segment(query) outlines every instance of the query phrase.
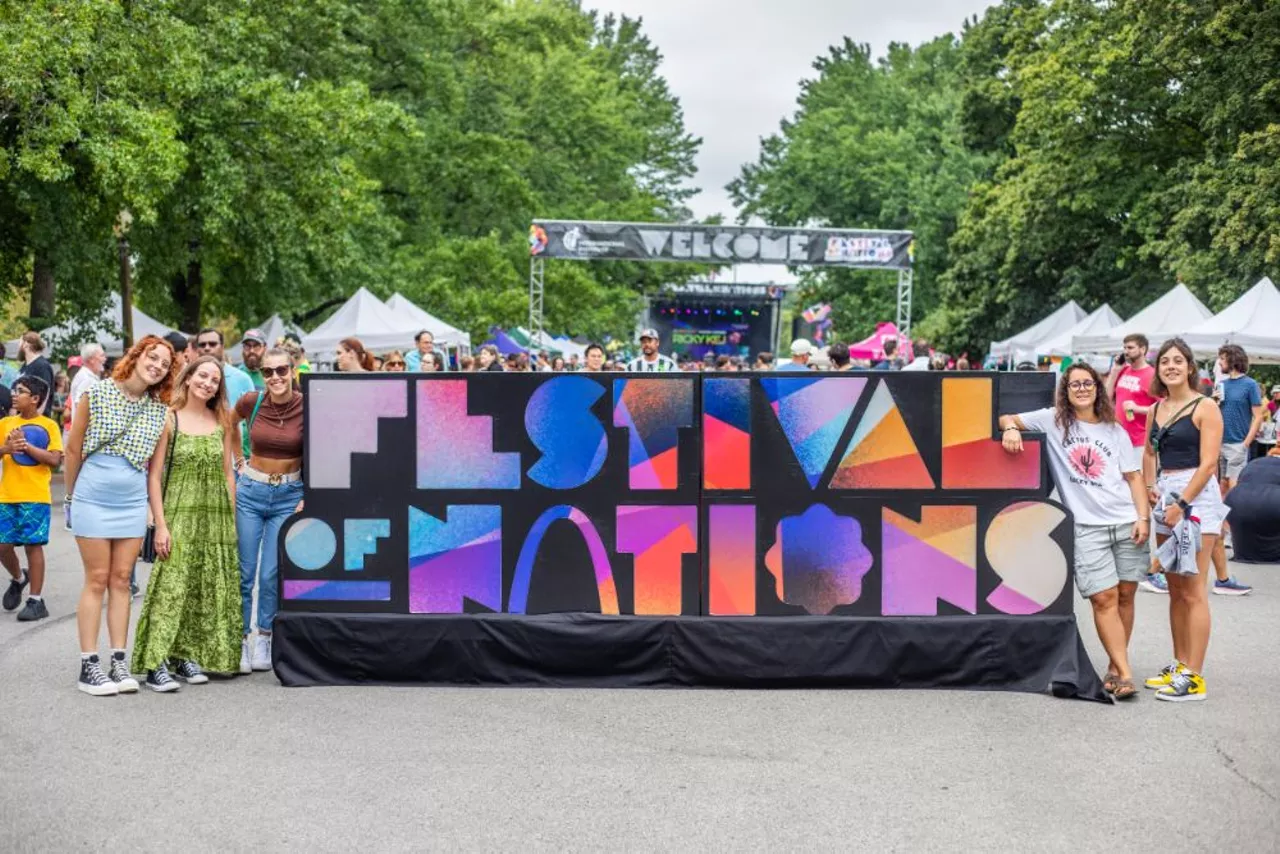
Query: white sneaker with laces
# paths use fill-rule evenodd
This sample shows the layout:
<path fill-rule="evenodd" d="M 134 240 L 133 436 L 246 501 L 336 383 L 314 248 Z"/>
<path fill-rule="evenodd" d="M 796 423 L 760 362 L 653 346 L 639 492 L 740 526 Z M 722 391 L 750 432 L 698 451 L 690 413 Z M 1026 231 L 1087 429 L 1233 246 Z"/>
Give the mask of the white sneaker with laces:
<path fill-rule="evenodd" d="M 268 671 L 272 669 L 271 635 L 267 635 L 259 634 L 256 639 L 252 660 L 252 669 L 255 671 Z"/>
<path fill-rule="evenodd" d="M 245 636 L 242 641 L 242 652 L 238 671 L 242 674 L 249 674 L 252 672 L 249 637 Z"/>

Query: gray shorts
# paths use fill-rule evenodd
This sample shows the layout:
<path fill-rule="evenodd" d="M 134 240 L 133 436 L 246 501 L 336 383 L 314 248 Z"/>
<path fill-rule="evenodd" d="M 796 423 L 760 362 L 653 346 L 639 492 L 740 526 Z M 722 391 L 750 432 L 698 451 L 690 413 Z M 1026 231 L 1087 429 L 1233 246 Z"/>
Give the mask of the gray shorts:
<path fill-rule="evenodd" d="M 1248 461 L 1249 448 L 1243 443 L 1225 443 L 1221 445 L 1219 465 L 1220 479 L 1228 480 L 1233 483 L 1237 481 Z"/>
<path fill-rule="evenodd" d="M 1075 525 L 1075 579 L 1080 595 L 1087 598 L 1115 587 L 1122 581 L 1137 583 L 1148 571 L 1150 559 L 1147 547 L 1134 544 L 1131 538 L 1133 526 L 1133 522 L 1114 525 Z"/>

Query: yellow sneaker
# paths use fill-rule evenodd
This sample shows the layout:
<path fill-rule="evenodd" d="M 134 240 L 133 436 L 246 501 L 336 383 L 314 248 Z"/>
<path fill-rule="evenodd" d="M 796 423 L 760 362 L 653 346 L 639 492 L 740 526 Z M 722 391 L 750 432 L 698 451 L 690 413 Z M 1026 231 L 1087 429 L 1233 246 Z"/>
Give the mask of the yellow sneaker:
<path fill-rule="evenodd" d="M 1155 696 L 1159 700 L 1175 702 L 1202 701 L 1206 699 L 1207 695 L 1205 682 L 1200 675 L 1184 668 L 1173 676 L 1170 684 L 1158 690 Z"/>
<path fill-rule="evenodd" d="M 1183 667 L 1179 662 L 1175 661 L 1160 670 L 1156 676 L 1149 678 L 1144 681 L 1144 686 L 1149 689 L 1157 690 L 1168 686 L 1172 682 L 1174 675 Z"/>

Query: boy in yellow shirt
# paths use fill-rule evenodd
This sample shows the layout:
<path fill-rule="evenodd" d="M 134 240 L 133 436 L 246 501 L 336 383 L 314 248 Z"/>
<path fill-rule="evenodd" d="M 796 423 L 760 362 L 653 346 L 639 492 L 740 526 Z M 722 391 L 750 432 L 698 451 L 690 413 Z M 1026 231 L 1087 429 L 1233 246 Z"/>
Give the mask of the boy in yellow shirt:
<path fill-rule="evenodd" d="M 30 594 L 25 607 L 17 616 L 18 621 L 31 621 L 48 617 L 48 612 L 42 597 L 45 570 L 44 545 L 48 543 L 51 509 L 51 482 L 53 469 L 60 465 L 63 456 L 60 430 L 55 422 L 39 413 L 43 398 L 51 392 L 39 378 L 24 376 L 15 381 L 12 388 L 14 415 L 0 419 L 0 525 L 0 562 L 12 577 L 1 603 L 6 611 L 17 609 L 23 589 L 30 581 Z M 21 572 L 15 548 L 18 544 L 24 546 L 28 563 L 28 573 Z"/>

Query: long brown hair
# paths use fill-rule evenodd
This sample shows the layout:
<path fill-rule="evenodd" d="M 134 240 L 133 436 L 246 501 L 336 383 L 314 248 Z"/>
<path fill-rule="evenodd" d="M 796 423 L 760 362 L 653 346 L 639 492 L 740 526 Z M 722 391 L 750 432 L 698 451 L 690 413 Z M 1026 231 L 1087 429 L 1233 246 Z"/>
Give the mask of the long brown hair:
<path fill-rule="evenodd" d="M 1098 372 L 1088 363 L 1080 362 L 1071 365 L 1063 374 L 1059 383 L 1055 399 L 1055 422 L 1066 434 L 1078 419 L 1070 398 L 1069 386 L 1072 372 L 1085 372 L 1094 383 L 1095 395 L 1093 414 L 1101 424 L 1111 424 L 1116 422 L 1115 410 Z"/>
<path fill-rule="evenodd" d="M 1150 385 L 1149 393 L 1151 397 L 1162 399 L 1169 397 L 1169 392 L 1160 375 L 1159 363 L 1162 357 L 1171 349 L 1176 349 L 1183 355 L 1188 365 L 1188 372 L 1187 381 L 1189 389 L 1194 393 L 1199 393 L 1199 379 L 1198 368 L 1191 349 L 1183 339 L 1177 337 L 1166 340 L 1161 346 L 1155 360 L 1155 372 Z"/>
<path fill-rule="evenodd" d="M 217 358 L 212 356 L 201 356 L 188 364 L 181 372 L 177 379 L 170 408 L 175 411 L 181 410 L 188 401 L 188 380 L 202 364 L 213 364 L 218 370 L 219 378 L 217 391 L 207 403 L 207 408 L 213 412 L 218 423 L 225 426 L 229 421 L 225 368 Z"/>
<path fill-rule="evenodd" d="M 365 349 L 363 344 L 358 338 L 352 337 L 348 337 L 340 340 L 339 345 L 346 349 L 355 353 L 360 364 L 365 371 L 374 371 L 374 357 Z"/>
<path fill-rule="evenodd" d="M 132 377 L 136 369 L 137 363 L 142 356 L 156 347 L 163 347 L 170 353 L 171 361 L 169 373 L 160 381 L 146 389 L 143 395 L 149 395 L 167 404 L 171 398 L 175 381 L 179 372 L 176 355 L 171 344 L 158 336 L 148 335 L 136 342 L 114 367 L 111 378 L 119 383 L 123 383 Z"/>

